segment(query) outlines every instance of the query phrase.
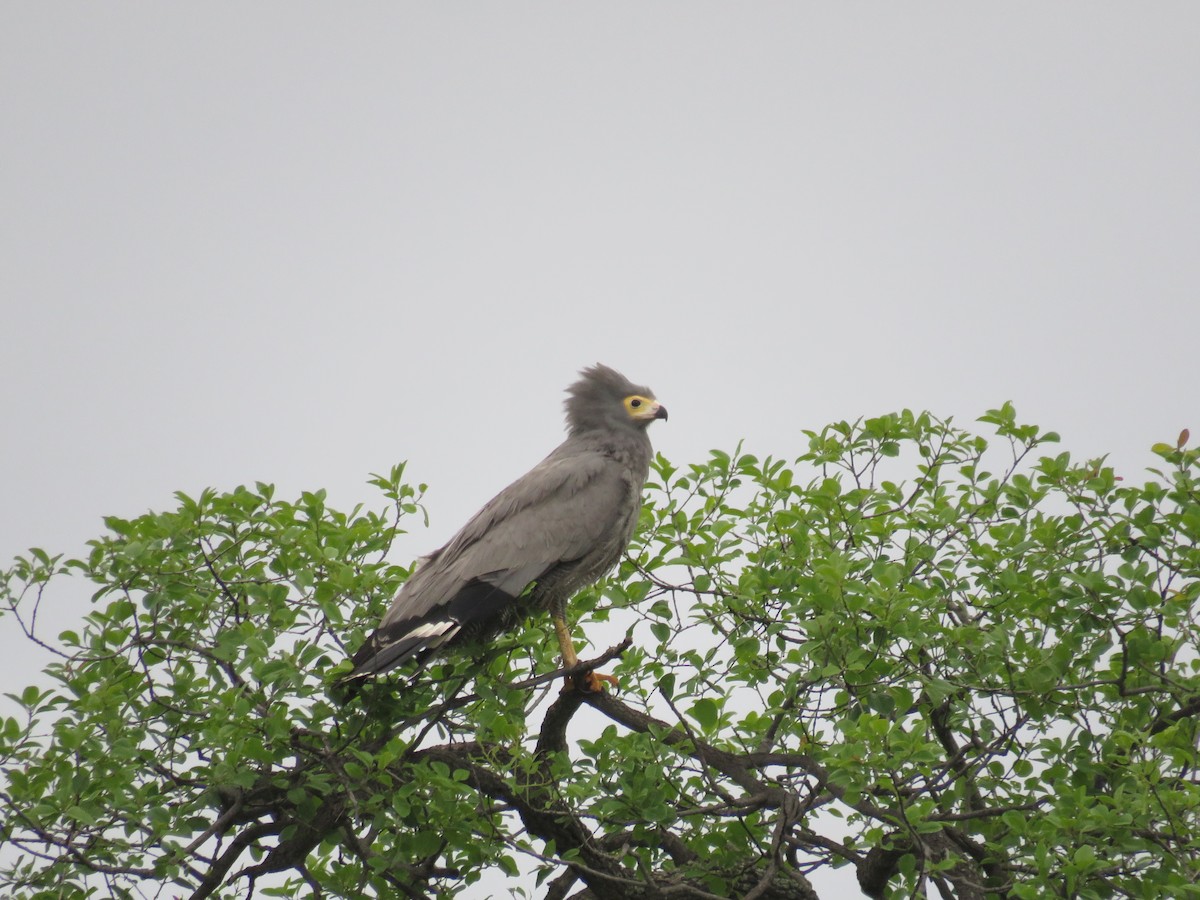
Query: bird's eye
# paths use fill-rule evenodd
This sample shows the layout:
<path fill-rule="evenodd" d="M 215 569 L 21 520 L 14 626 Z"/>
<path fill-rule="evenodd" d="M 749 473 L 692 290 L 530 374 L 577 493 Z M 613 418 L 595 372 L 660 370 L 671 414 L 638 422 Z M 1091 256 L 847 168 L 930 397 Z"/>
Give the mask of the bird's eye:
<path fill-rule="evenodd" d="M 634 409 L 640 408 L 642 404 L 642 399 L 635 398 L 630 400 L 630 407 Z"/>

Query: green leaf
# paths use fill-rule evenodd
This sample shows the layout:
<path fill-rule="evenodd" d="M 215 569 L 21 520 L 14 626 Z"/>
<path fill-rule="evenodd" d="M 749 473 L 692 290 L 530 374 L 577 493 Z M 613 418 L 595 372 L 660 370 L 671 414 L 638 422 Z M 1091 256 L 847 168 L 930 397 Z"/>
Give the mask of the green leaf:
<path fill-rule="evenodd" d="M 98 824 L 96 819 L 91 812 L 78 805 L 74 805 L 65 810 L 65 815 L 69 818 L 84 825 L 93 827 Z"/>
<path fill-rule="evenodd" d="M 719 715 L 719 708 L 716 702 L 710 698 L 701 698 L 691 706 L 689 713 L 697 722 L 704 731 L 710 731 L 716 728 Z"/>

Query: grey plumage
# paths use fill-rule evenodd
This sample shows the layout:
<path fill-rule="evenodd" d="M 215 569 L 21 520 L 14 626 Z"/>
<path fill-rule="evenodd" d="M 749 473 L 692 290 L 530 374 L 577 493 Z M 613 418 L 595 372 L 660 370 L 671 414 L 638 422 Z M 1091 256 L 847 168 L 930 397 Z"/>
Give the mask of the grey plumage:
<path fill-rule="evenodd" d="M 436 651 L 464 642 L 482 642 L 500 632 L 514 628 L 536 609 L 550 609 L 566 665 L 577 662 L 564 620 L 566 600 L 614 566 L 634 533 L 652 453 L 646 427 L 667 414 L 647 387 L 634 385 L 610 367 L 598 365 L 584 369 L 565 402 L 569 437 L 546 458 L 484 506 L 447 544 L 427 557 L 414 571 L 375 630 L 354 656 L 350 680 L 383 673 L 414 656 L 423 660 Z"/>

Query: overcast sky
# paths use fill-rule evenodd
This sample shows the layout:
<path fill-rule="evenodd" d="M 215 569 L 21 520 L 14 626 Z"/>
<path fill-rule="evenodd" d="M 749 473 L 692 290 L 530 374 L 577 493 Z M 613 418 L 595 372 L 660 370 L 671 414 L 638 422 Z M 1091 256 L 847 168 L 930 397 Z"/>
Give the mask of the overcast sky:
<path fill-rule="evenodd" d="M 284 494 L 327 486 L 334 504 L 379 503 L 365 478 L 402 459 L 429 488 L 430 528 L 397 547 L 401 556 L 437 547 L 472 511 L 561 440 L 561 393 L 580 367 L 600 360 L 653 387 L 672 415 L 652 431 L 657 447 L 678 463 L 745 439 L 751 451 L 795 457 L 806 449 L 802 430 L 909 406 L 969 421 L 1007 399 L 1083 457 L 1109 453 L 1127 479 L 1154 462 L 1148 447 L 1200 422 L 1196 382 L 1200 300 L 1200 3 L 866 4 L 862 3 L 346 4 L 0 4 L 0 423 L 0 556 L 34 545 L 78 555 L 104 517 L 170 507 L 173 493 L 271 480 Z M 45 657 L 27 652 L 3 619 L 4 690 L 19 689 Z M 65 627 L 87 607 L 65 587 L 55 615 Z"/>

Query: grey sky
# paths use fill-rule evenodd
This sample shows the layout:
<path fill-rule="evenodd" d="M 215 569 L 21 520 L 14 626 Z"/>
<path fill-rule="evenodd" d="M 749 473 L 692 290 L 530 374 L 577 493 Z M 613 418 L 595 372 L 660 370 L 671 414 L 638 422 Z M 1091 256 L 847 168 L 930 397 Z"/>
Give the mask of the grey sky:
<path fill-rule="evenodd" d="M 0 2 L 0 299 L 3 315 L 0 553 L 6 558 L 32 544 L 76 554 L 106 516 L 169 506 L 172 491 L 273 480 L 284 494 L 325 485 L 339 505 L 377 500 L 363 480 L 402 458 L 428 484 L 432 527 L 396 550 L 407 557 L 435 546 L 499 488 L 561 439 L 561 393 L 580 366 L 601 360 L 654 387 L 673 415 L 652 437 L 678 463 L 745 438 L 754 452 L 798 456 L 805 428 L 907 406 L 969 420 L 1007 399 L 1082 456 L 1109 452 L 1127 478 L 1154 462 L 1148 445 L 1200 424 L 1195 384 L 1200 280 L 1200 6 L 1193 3 L 919 4 L 29 4 Z M 0 632 L 8 658 L 40 665 L 5 623 Z M 66 590 L 55 620 L 72 621 L 85 605 Z M 3 690 L 26 684 L 29 669 L 10 667 Z"/>

